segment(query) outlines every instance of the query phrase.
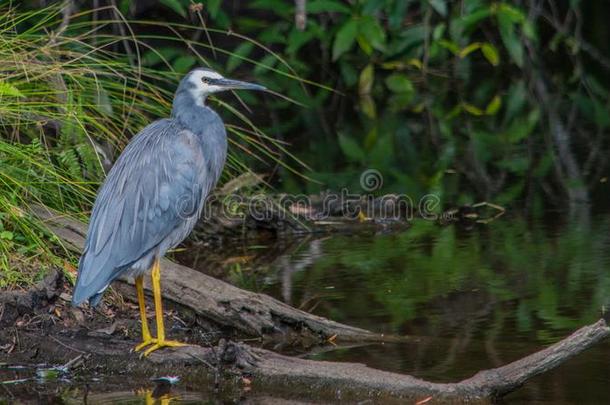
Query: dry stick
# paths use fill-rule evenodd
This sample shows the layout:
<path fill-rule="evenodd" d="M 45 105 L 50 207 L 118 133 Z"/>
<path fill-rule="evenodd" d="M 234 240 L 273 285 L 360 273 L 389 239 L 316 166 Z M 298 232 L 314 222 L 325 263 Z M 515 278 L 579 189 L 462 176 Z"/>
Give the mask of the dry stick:
<path fill-rule="evenodd" d="M 298 30 L 302 31 L 305 29 L 307 21 L 306 4 L 306 0 L 295 0 L 295 24 Z"/>

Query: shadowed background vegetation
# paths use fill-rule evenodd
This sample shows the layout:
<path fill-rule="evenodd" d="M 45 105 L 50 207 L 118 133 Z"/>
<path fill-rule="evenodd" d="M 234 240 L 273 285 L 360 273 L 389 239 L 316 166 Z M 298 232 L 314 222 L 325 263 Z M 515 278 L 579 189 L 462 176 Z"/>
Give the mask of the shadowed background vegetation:
<path fill-rule="evenodd" d="M 539 211 L 551 205 L 563 208 L 594 199 L 607 189 L 608 128 L 610 124 L 608 91 L 609 33 L 603 17 L 610 12 L 609 5 L 598 2 L 564 1 L 518 1 L 514 2 L 425 0 L 419 1 L 363 0 L 359 1 L 315 0 L 295 2 L 306 6 L 302 15 L 291 1 L 261 0 L 230 4 L 220 1 L 204 2 L 201 14 L 211 27 L 225 28 L 254 38 L 283 56 L 299 76 L 335 89 L 304 87 L 297 81 L 278 78 L 275 72 L 259 67 L 251 71 L 259 81 L 307 105 L 307 109 L 279 100 L 266 101 L 264 122 L 275 137 L 286 140 L 313 169 L 312 177 L 320 181 L 323 187 L 337 188 L 346 186 L 358 189 L 358 174 L 366 168 L 377 168 L 384 176 L 385 191 L 407 193 L 415 197 L 434 191 L 447 203 L 466 203 L 483 198 Z M 259 60 L 263 65 L 277 67 L 277 59 L 256 49 L 253 44 L 210 33 L 211 42 L 232 50 L 234 55 L 207 58 L 213 66 L 228 73 L 242 69 L 242 58 Z M 161 1 L 177 14 L 196 22 L 200 16 L 187 0 Z M 321 186 L 281 173 L 282 189 L 317 191 Z M 185 70 L 196 60 L 172 47 L 162 49 L 176 66 Z M 131 9 L 136 16 L 156 18 L 157 6 Z"/>
<path fill-rule="evenodd" d="M 422 0 L 313 0 L 305 1 L 263 0 L 240 2 L 174 0 L 148 1 L 99 0 L 90 2 L 3 1 L 1 10 L 0 79 L 0 246 L 4 271 L 0 284 L 13 285 L 39 272 L 9 272 L 17 267 L 38 269 L 50 265 L 74 266 L 75 261 L 28 215 L 27 204 L 40 201 L 64 212 L 85 219 L 103 175 L 129 139 L 149 121 L 168 114 L 173 90 L 180 76 L 194 66 L 210 66 L 227 75 L 263 83 L 274 92 L 265 95 L 239 94 L 241 103 L 230 95 L 212 101 L 230 125 L 232 155 L 225 180 L 250 168 L 264 176 L 277 191 L 312 193 L 346 187 L 358 193 L 360 172 L 373 167 L 385 177 L 379 193 L 398 192 L 417 198 L 428 193 L 438 194 L 445 207 L 486 200 L 539 216 L 548 208 L 571 209 L 597 200 L 599 208 L 607 201 L 610 115 L 608 85 L 609 54 L 608 5 L 602 2 L 532 0 L 515 2 Z"/>

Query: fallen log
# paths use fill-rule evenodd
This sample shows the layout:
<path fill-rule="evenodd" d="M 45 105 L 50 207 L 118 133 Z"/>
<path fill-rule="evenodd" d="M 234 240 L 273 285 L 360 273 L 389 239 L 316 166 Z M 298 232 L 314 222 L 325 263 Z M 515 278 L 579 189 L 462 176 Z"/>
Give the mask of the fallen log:
<path fill-rule="evenodd" d="M 296 309 L 264 294 L 246 291 L 192 269 L 164 259 L 162 263 L 162 283 L 164 299 L 169 300 L 218 325 L 230 327 L 247 335 L 261 336 L 283 333 L 287 330 L 295 331 L 302 335 L 325 341 L 332 337 L 337 342 L 398 341 L 408 339 L 392 336 L 386 336 L 336 322 Z M 86 225 L 75 219 L 61 215 L 46 207 L 38 205 L 32 207 L 32 211 L 59 239 L 65 243 L 67 248 L 77 252 L 82 250 L 86 233 Z M 130 299 L 135 300 L 135 288 L 120 288 Z M 133 285 L 133 280 L 123 277 L 118 283 Z M 150 293 L 151 287 L 149 280 L 145 281 L 145 289 Z"/>
<path fill-rule="evenodd" d="M 328 402 L 340 400 L 348 402 L 370 400 L 380 403 L 414 403 L 432 400 L 436 403 L 477 402 L 488 403 L 507 394 L 523 385 L 527 380 L 555 368 L 569 359 L 605 339 L 610 333 L 606 320 L 602 319 L 595 323 L 584 327 L 564 339 L 544 349 L 501 367 L 478 372 L 472 377 L 456 383 L 434 383 L 406 375 L 373 369 L 362 364 L 319 361 L 284 356 L 271 351 L 242 344 L 222 343 L 217 347 L 189 346 L 153 352 L 145 361 L 137 361 L 137 354 L 130 352 L 135 342 L 111 336 L 103 337 L 85 337 L 58 335 L 51 340 L 21 332 L 22 346 L 29 346 L 32 352 L 41 348 L 48 360 L 62 363 L 77 355 L 90 355 L 90 364 L 97 364 L 105 358 L 104 363 L 111 364 L 118 370 L 128 367 L 132 375 L 150 373 L 152 367 L 156 373 L 180 373 L 197 386 L 213 385 L 211 376 L 223 370 L 225 376 L 248 376 L 254 393 L 271 392 L 275 396 L 284 394 L 290 397 Z M 222 384 L 239 384 L 240 379 L 224 378 Z M 21 354 L 28 356 L 27 350 Z"/>
<path fill-rule="evenodd" d="M 401 374 L 373 369 L 362 364 L 319 361 L 290 357 L 260 348 L 255 348 L 242 343 L 222 344 L 218 347 L 189 346 L 154 352 L 144 361 L 134 361 L 136 354 L 126 355 L 136 342 L 110 336 L 104 337 L 58 335 L 52 339 L 57 345 L 47 343 L 46 353 L 54 353 L 57 359 L 74 353 L 91 354 L 91 362 L 99 362 L 100 357 L 113 357 L 118 370 L 124 369 L 120 364 L 129 365 L 130 373 L 139 368 L 146 370 L 153 366 L 159 369 L 175 371 L 177 367 L 191 367 L 184 370 L 212 370 L 215 375 L 220 370 L 238 375 L 246 375 L 252 378 L 257 387 L 266 390 L 286 392 L 320 400 L 340 400 L 344 401 L 369 399 L 384 403 L 412 401 L 423 403 L 433 399 L 435 403 L 444 402 L 489 402 L 517 389 L 530 379 L 554 368 L 610 336 L 607 318 L 595 323 L 584 327 L 551 346 L 501 367 L 481 371 L 470 378 L 454 383 L 436 383 Z M 301 326 L 322 335 L 330 333 L 337 334 L 340 339 L 347 341 L 380 338 L 376 334 L 316 317 L 289 307 L 267 296 L 246 292 L 181 266 L 165 262 L 166 273 L 174 273 L 174 278 L 168 278 L 165 283 L 174 285 L 168 291 L 169 299 L 180 302 L 188 289 L 194 285 L 192 277 L 201 277 L 201 287 L 206 293 L 201 298 L 195 290 L 192 297 L 183 301 L 199 310 L 201 315 L 239 329 L 235 322 L 244 322 L 243 331 L 264 333 L 267 328 L 271 329 L 301 323 Z M 82 244 L 85 227 L 81 222 L 59 217 L 45 209 L 38 209 L 38 214 L 60 238 L 77 249 Z M 40 341 L 40 336 L 33 336 L 29 349 L 37 351 L 46 340 Z M 260 305 L 260 313 L 248 311 L 240 306 L 253 304 Z M 189 286 L 179 281 L 183 279 L 177 271 L 189 271 L 187 278 Z M 242 301 L 236 306 L 224 301 L 233 299 Z M 205 303 L 198 306 L 195 300 Z"/>

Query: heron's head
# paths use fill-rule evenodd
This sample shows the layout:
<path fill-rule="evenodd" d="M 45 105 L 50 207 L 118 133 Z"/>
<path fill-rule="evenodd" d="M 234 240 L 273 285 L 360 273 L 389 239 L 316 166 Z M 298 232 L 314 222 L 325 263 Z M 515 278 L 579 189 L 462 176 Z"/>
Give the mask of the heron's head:
<path fill-rule="evenodd" d="M 220 74 L 210 69 L 204 68 L 196 68 L 188 73 L 181 81 L 178 91 L 188 91 L 193 98 L 197 101 L 204 100 L 210 94 L 227 90 L 236 90 L 240 89 L 249 90 L 265 90 L 266 88 L 260 85 L 237 80 L 227 79 Z"/>

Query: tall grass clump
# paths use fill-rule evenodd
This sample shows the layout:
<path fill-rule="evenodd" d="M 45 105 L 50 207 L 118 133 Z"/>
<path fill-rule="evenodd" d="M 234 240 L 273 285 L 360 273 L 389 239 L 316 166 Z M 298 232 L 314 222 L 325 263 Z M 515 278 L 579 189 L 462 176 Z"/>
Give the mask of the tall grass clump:
<path fill-rule="evenodd" d="M 28 11 L 5 7 L 0 12 L 0 289 L 30 284 L 52 266 L 71 269 L 77 260 L 31 213 L 31 204 L 44 204 L 63 214 L 85 219 L 94 200 L 96 190 L 109 167 L 131 137 L 152 120 L 170 114 L 172 91 L 180 75 L 170 69 L 148 69 L 142 65 L 138 47 L 146 46 L 135 36 L 127 34 L 116 35 L 104 28 L 112 24 L 124 24 L 124 33 L 131 33 L 130 25 L 121 20 L 92 22 L 90 10 L 67 17 L 60 6 Z M 242 152 L 229 156 L 230 173 L 236 174 L 245 170 L 244 155 L 266 160 L 274 160 L 284 147 L 265 135 L 246 118 L 238 115 L 238 124 L 229 127 L 233 142 Z M 146 52 L 156 52 L 147 45 Z"/>

